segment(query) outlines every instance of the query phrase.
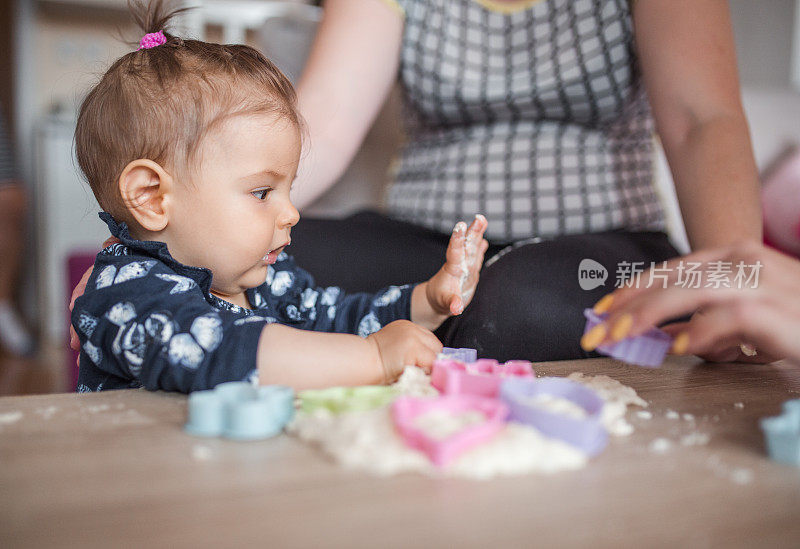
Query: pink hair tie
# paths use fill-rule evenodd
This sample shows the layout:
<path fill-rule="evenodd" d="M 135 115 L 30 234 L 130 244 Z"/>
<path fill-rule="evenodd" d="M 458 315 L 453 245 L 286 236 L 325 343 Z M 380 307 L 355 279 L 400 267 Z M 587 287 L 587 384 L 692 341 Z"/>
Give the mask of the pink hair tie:
<path fill-rule="evenodd" d="M 138 50 L 144 49 L 148 49 L 162 45 L 166 43 L 167 39 L 162 30 L 157 32 L 149 33 L 144 35 L 140 41 Z"/>

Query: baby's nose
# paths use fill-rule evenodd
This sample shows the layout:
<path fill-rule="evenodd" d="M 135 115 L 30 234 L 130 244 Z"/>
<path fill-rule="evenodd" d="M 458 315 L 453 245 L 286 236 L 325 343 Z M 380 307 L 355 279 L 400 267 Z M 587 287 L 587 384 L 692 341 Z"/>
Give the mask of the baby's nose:
<path fill-rule="evenodd" d="M 299 220 L 300 216 L 299 211 L 295 208 L 293 204 L 289 203 L 287 208 L 284 211 L 281 217 L 280 222 L 281 225 L 291 227 L 297 224 Z"/>

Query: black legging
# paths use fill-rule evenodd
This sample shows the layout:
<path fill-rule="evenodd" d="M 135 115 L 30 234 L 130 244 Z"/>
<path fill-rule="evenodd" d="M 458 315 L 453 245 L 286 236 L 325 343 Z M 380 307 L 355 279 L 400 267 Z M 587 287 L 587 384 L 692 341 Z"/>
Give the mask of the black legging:
<path fill-rule="evenodd" d="M 633 232 L 617 230 L 600 233 L 563 236 L 535 243 L 520 243 L 514 248 L 498 245 L 490 246 L 473 300 L 463 313 L 446 321 L 435 333 L 446 346 L 476 348 L 479 356 L 501 360 L 522 359 L 537 361 L 585 358 L 599 355 L 584 352 L 579 344 L 585 322 L 582 311 L 613 290 L 619 263 L 662 261 L 679 255 L 664 232 Z M 388 285 L 424 281 L 437 272 L 443 264 L 449 236 L 390 218 L 372 211 L 363 211 L 342 220 L 303 218 L 293 230 L 291 252 L 301 266 L 313 274 L 320 285 L 337 285 L 348 291 L 375 291 Z M 605 266 L 609 274 L 605 285 L 585 292 L 578 284 L 578 266 L 583 258 L 590 258 Z M 502 250 L 503 254 L 495 261 L 490 259 Z"/>

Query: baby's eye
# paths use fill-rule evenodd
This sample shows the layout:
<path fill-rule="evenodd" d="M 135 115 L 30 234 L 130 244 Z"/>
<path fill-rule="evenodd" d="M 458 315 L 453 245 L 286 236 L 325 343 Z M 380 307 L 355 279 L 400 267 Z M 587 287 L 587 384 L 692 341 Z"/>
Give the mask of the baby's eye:
<path fill-rule="evenodd" d="M 251 195 L 262 201 L 266 199 L 268 195 L 272 190 L 271 188 L 263 188 L 265 189 L 261 189 L 254 191 L 251 192 Z"/>

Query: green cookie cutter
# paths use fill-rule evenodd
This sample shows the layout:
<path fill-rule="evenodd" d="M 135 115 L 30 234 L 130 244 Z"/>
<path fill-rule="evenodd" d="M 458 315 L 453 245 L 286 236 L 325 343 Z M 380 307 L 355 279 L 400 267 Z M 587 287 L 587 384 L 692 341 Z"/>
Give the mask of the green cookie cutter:
<path fill-rule="evenodd" d="M 322 409 L 335 414 L 350 412 L 368 411 L 390 404 L 399 394 L 393 387 L 379 386 L 359 386 L 357 387 L 335 387 L 326 389 L 301 391 L 298 395 L 301 401 L 301 411 L 309 413 Z"/>

